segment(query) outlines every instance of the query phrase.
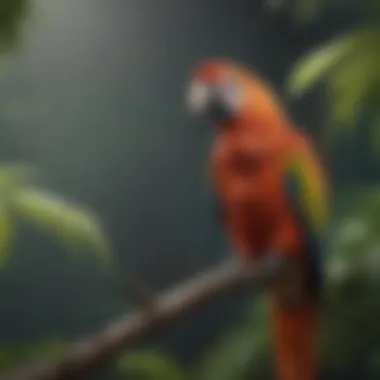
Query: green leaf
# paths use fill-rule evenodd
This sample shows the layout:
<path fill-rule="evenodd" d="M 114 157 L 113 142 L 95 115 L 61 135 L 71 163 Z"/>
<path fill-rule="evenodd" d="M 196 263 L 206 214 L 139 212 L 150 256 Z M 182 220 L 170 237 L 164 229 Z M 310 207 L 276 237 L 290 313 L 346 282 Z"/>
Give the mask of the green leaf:
<path fill-rule="evenodd" d="M 328 78 L 328 87 L 331 92 L 331 111 L 330 120 L 331 124 L 339 126 L 341 125 L 354 127 L 359 120 L 366 104 L 373 90 L 380 82 L 380 71 L 377 64 L 379 55 L 376 51 L 376 55 L 372 54 L 360 55 L 351 59 L 349 63 L 343 65 Z"/>
<path fill-rule="evenodd" d="M 292 95 L 301 95 L 321 81 L 325 86 L 325 104 L 328 110 L 325 121 L 324 134 L 327 143 L 331 143 L 337 132 L 341 132 L 343 126 L 345 131 L 354 132 L 360 121 L 377 113 L 380 96 L 380 71 L 378 63 L 380 58 L 379 47 L 380 41 L 380 27 L 367 27 L 341 36 L 303 56 L 295 65 L 288 82 L 288 89 Z M 377 132 L 375 125 L 378 121 L 374 120 L 371 132 L 374 136 Z M 373 142 L 374 150 L 380 150 L 377 146 L 378 137 L 374 137 Z"/>
<path fill-rule="evenodd" d="M 13 239 L 14 230 L 13 232 L 14 227 L 12 223 L 9 210 L 7 206 L 1 203 L 0 204 L 0 268 L 4 265 L 8 255 Z"/>
<path fill-rule="evenodd" d="M 338 38 L 327 44 L 315 49 L 308 54 L 300 58 L 296 63 L 289 78 L 288 85 L 288 90 L 292 95 L 297 96 L 302 94 L 324 78 L 329 72 L 342 62 L 346 55 L 352 51 L 352 36 L 343 36 L 345 37 Z"/>
<path fill-rule="evenodd" d="M 36 170 L 33 166 L 18 164 L 4 164 L 0 166 L 0 267 L 4 265 L 13 240 L 14 229 L 11 206 L 13 201 L 13 197 L 15 193 L 19 188 L 21 186 L 32 181 L 30 180 L 35 177 Z"/>
<path fill-rule="evenodd" d="M 119 370 L 125 373 L 139 375 L 145 379 L 152 380 L 184 380 L 189 379 L 189 377 L 185 370 L 178 365 L 173 359 L 168 356 L 152 351 L 140 351 L 136 352 L 128 353 L 119 361 L 118 366 Z"/>
<path fill-rule="evenodd" d="M 288 81 L 288 89 L 292 95 L 301 95 L 319 82 L 324 79 L 336 69 L 341 67 L 343 63 L 348 65 L 351 63 L 349 57 L 357 57 L 359 53 L 365 54 L 372 50 L 378 45 L 380 33 L 378 28 L 366 28 L 364 29 L 355 31 L 336 38 L 329 42 L 313 50 L 309 53 L 301 57 L 295 64 Z"/>
<path fill-rule="evenodd" d="M 27 221 L 32 223 L 43 231 L 49 233 L 59 239 L 73 250 L 84 249 L 90 250 L 97 254 L 100 259 L 105 263 L 110 264 L 111 254 L 110 246 L 104 230 L 98 218 L 90 211 L 82 207 L 72 205 L 61 198 L 57 196 L 42 190 L 31 188 L 25 188 L 19 190 L 14 197 L 14 209 L 16 213 Z"/>
<path fill-rule="evenodd" d="M 53 337 L 45 341 L 17 345 L 13 345 L 0 347 L 0 372 L 4 372 L 12 370 L 21 365 L 25 365 L 27 363 L 43 360 L 51 360 L 60 356 L 65 353 L 69 345 L 65 341 L 58 337 Z"/>
<path fill-rule="evenodd" d="M 33 165 L 26 163 L 2 163 L 0 166 L 0 171 L 1 175 L 6 175 L 11 178 L 18 183 L 28 183 L 32 180 L 34 181 L 40 172 L 38 168 Z"/>
<path fill-rule="evenodd" d="M 3 202 L 5 198 L 9 199 L 19 187 L 35 183 L 39 173 L 39 170 L 35 167 L 31 165 L 25 164 L 0 164 L 0 191 Z"/>
<path fill-rule="evenodd" d="M 32 6 L 32 1 L 28 0 L 0 0 L 0 49 L 4 51 L 9 49 L 15 46 L 19 42 L 21 34 L 23 30 L 23 25 L 29 13 Z"/>

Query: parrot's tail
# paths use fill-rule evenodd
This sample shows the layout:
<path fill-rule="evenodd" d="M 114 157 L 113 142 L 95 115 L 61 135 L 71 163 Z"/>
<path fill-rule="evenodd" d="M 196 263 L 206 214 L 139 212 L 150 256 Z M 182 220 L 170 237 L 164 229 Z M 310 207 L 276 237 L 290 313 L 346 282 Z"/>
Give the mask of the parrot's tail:
<path fill-rule="evenodd" d="M 317 376 L 316 352 L 318 316 L 318 308 L 316 305 L 306 306 L 294 309 L 287 309 L 278 305 L 273 305 L 274 339 L 275 361 L 277 366 L 278 380 L 316 380 Z"/>

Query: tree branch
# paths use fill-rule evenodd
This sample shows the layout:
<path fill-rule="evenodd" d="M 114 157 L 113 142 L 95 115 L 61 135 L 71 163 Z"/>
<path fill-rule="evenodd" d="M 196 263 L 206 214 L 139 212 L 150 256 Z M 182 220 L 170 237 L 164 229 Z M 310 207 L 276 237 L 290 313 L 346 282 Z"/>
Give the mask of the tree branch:
<path fill-rule="evenodd" d="M 184 316 L 196 311 L 205 304 L 221 295 L 244 289 L 255 277 L 254 268 L 227 262 L 205 273 L 198 275 L 166 292 L 154 299 L 154 308 L 148 313 L 144 310 L 129 314 L 116 321 L 97 334 L 74 345 L 67 355 L 52 363 L 27 368 L 5 375 L 0 379 L 13 380 L 58 380 L 81 379 L 100 368 L 110 363 L 115 359 L 126 349 L 156 332 L 171 326 Z"/>

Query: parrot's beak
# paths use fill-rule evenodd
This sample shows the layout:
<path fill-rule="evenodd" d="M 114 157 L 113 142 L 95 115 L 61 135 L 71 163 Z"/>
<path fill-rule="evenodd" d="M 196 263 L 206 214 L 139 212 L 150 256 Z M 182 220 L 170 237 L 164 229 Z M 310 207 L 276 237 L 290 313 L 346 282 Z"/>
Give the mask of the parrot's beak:
<path fill-rule="evenodd" d="M 235 117 L 239 111 L 239 104 L 238 99 L 235 95 L 235 93 L 223 88 L 222 89 L 217 85 L 209 85 L 195 80 L 189 84 L 186 101 L 187 103 L 187 107 L 192 114 L 196 116 L 206 117 L 217 123 L 225 122 Z"/>

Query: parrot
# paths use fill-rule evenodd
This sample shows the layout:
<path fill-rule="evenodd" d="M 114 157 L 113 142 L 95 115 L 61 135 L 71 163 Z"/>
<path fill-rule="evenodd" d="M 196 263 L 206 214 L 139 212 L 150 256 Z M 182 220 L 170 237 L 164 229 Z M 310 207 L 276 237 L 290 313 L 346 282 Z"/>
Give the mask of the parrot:
<path fill-rule="evenodd" d="M 186 89 L 186 102 L 192 116 L 209 122 L 213 127 L 213 138 L 208 168 L 210 185 L 221 222 L 233 253 L 242 266 L 254 266 L 258 287 L 268 298 L 268 317 L 270 321 L 275 370 L 278 380 L 316 380 L 318 375 L 317 343 L 321 325 L 323 282 L 323 253 L 327 227 L 329 203 L 329 187 L 325 169 L 311 138 L 295 126 L 279 96 L 269 83 L 256 72 L 239 63 L 223 59 L 210 59 L 197 64 L 190 73 Z"/>

